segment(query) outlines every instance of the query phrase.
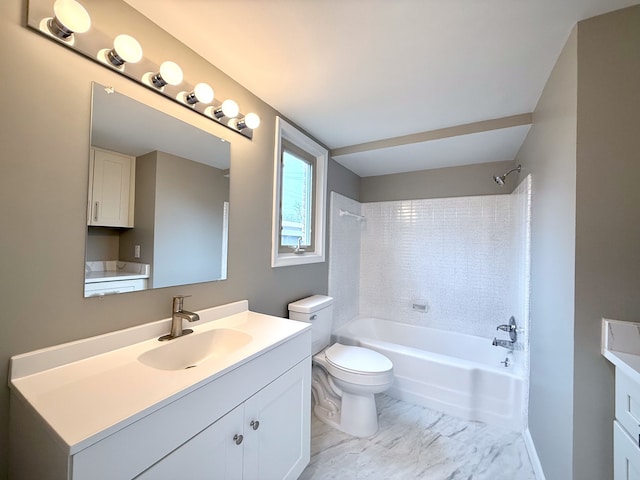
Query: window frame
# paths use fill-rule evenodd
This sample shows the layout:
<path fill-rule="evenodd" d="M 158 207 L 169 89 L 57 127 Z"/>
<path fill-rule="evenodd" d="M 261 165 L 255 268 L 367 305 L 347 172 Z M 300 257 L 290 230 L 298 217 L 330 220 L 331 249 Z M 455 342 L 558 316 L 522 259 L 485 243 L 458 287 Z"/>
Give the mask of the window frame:
<path fill-rule="evenodd" d="M 272 229 L 272 253 L 271 264 L 272 268 L 295 265 L 325 262 L 325 241 L 326 193 L 328 157 L 328 150 L 286 121 L 278 116 L 276 120 L 274 163 L 273 204 Z M 315 160 L 313 184 L 312 215 L 312 247 L 300 255 L 280 248 L 281 216 L 281 202 L 283 151 L 283 140 L 306 153 Z"/>
<path fill-rule="evenodd" d="M 304 222 L 311 232 L 309 236 L 310 243 L 301 243 L 301 246 L 307 251 L 314 251 L 315 247 L 315 239 L 313 233 L 315 230 L 315 208 L 316 200 L 315 191 L 316 189 L 315 180 L 317 173 L 317 158 L 289 141 L 285 138 L 281 138 L 281 166 L 284 172 L 285 153 L 299 161 L 303 162 L 309 166 L 311 170 L 310 191 L 311 189 L 309 213 L 311 218 L 308 222 Z M 278 247 L 279 253 L 286 253 L 291 252 L 292 246 L 282 244 L 282 228 L 278 237 Z M 281 181 L 279 191 L 280 197 L 282 200 L 282 194 L 285 182 Z M 280 204 L 280 215 L 282 215 L 282 210 L 283 206 L 281 200 Z M 280 220 L 284 223 L 284 219 L 280 216 Z"/>

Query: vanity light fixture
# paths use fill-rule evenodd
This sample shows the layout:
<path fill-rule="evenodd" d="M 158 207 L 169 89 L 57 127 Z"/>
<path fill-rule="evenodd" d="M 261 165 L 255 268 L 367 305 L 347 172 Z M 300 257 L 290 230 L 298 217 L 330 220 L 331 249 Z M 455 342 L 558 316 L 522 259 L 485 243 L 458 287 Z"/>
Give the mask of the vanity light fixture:
<path fill-rule="evenodd" d="M 191 83 L 182 70 L 183 66 L 172 61 L 156 62 L 152 57 L 163 54 L 163 50 L 155 46 L 157 40 L 142 37 L 150 23 L 123 0 L 110 0 L 108 9 L 97 8 L 98 0 L 27 0 L 27 26 L 59 44 L 105 66 L 167 98 L 249 139 L 253 138 L 254 129 L 260 125 L 260 119 L 255 113 L 243 114 L 235 101 L 228 99 L 223 102 L 216 99 L 210 83 Z M 122 34 L 115 19 L 133 16 L 142 22 L 136 33 L 137 38 L 127 34 Z M 141 43 L 145 44 L 154 42 L 154 48 L 149 47 L 144 53 Z M 180 43 L 167 34 L 161 39 Z M 111 20 L 104 22 L 105 17 Z"/>
<path fill-rule="evenodd" d="M 127 63 L 136 63 L 140 61 L 143 55 L 142 48 L 138 41 L 130 35 L 124 34 L 119 34 L 114 40 L 114 47 L 106 53 L 106 58 L 110 64 L 116 67 L 120 67 Z"/>
<path fill-rule="evenodd" d="M 74 0 L 56 0 L 53 6 L 54 16 L 46 20 L 46 26 L 49 33 L 58 38 L 68 41 L 73 41 L 72 33 L 85 33 L 91 28 L 91 19 L 87 11 L 81 4 Z"/>
<path fill-rule="evenodd" d="M 246 128 L 253 129 L 257 129 L 260 124 L 260 118 L 257 114 L 253 113 L 248 113 L 246 116 L 236 122 L 236 127 L 238 130 L 242 130 Z"/>
<path fill-rule="evenodd" d="M 190 105 L 194 105 L 199 102 L 206 104 L 210 103 L 214 97 L 214 92 L 212 88 L 208 84 L 204 83 L 198 83 L 194 88 L 192 92 L 184 95 L 184 99 L 186 103 Z"/>
<path fill-rule="evenodd" d="M 151 76 L 150 81 L 156 88 L 161 88 L 167 85 L 179 85 L 183 80 L 183 72 L 179 65 L 171 61 L 165 61 L 160 65 L 159 72 Z"/>

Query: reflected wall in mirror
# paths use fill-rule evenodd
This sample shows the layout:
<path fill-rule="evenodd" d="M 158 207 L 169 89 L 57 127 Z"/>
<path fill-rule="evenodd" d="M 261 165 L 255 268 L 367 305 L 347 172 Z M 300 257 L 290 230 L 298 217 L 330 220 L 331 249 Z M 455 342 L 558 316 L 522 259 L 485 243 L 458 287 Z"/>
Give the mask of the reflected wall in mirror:
<path fill-rule="evenodd" d="M 94 82 L 92 92 L 92 108 L 90 166 L 87 213 L 87 233 L 85 267 L 85 297 L 221 280 L 226 278 L 229 207 L 230 144 L 209 133 Z"/>

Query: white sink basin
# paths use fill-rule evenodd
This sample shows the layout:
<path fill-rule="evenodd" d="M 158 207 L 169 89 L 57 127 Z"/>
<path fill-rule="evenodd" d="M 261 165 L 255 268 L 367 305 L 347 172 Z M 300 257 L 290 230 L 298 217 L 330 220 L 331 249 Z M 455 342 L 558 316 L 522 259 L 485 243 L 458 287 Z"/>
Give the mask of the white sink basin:
<path fill-rule="evenodd" d="M 248 344 L 252 339 L 251 335 L 237 330 L 225 328 L 219 328 L 174 339 L 154 349 L 141 354 L 137 359 L 143 364 L 159 370 L 179 370 L 196 367 L 206 360 L 224 356 Z"/>

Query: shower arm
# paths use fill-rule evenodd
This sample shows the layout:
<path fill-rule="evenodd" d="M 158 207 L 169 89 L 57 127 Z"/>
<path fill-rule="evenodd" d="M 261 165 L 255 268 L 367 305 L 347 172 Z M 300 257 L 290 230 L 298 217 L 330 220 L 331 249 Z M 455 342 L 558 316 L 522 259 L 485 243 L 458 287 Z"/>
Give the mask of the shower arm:
<path fill-rule="evenodd" d="M 500 186 L 503 186 L 505 181 L 506 177 L 513 172 L 516 171 L 520 173 L 522 168 L 520 164 L 518 166 L 510 170 L 504 174 L 500 176 L 494 176 L 493 178 L 496 183 Z"/>
<path fill-rule="evenodd" d="M 506 178 L 508 175 L 515 171 L 521 172 L 521 165 L 518 165 L 518 166 L 510 170 L 502 176 Z"/>

